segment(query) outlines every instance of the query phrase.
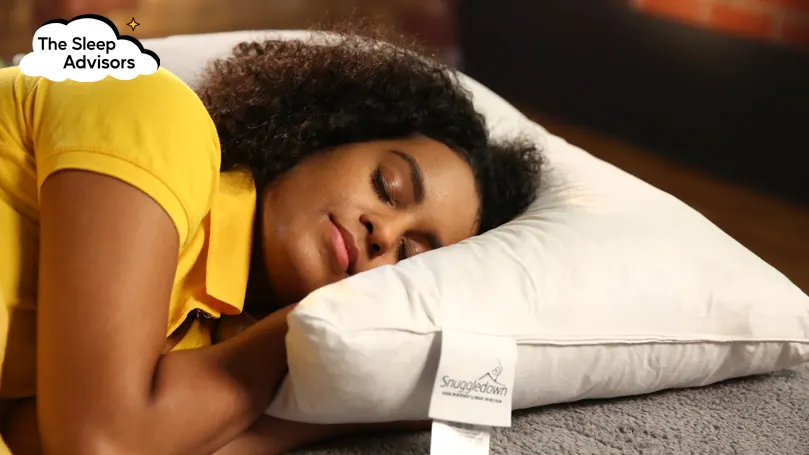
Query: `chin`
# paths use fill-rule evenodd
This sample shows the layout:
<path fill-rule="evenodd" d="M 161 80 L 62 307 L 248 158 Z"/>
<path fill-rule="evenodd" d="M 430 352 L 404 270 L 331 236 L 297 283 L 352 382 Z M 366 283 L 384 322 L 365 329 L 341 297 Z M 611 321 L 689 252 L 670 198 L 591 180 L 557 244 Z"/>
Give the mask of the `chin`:
<path fill-rule="evenodd" d="M 277 266 L 281 270 L 280 274 L 269 271 L 271 285 L 279 301 L 280 306 L 284 306 L 298 302 L 317 289 L 331 283 L 321 266 L 313 261 L 311 257 L 307 257 L 296 261 L 291 261 L 286 264 Z"/>

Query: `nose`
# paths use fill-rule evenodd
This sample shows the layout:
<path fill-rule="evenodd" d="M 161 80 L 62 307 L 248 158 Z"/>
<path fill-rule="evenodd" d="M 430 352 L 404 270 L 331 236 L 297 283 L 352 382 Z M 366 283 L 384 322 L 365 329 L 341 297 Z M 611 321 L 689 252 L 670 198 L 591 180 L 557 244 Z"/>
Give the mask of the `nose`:
<path fill-rule="evenodd" d="M 380 265 L 391 264 L 397 262 L 397 247 L 401 238 L 406 231 L 406 221 L 403 216 L 396 217 L 394 216 L 386 217 L 365 215 L 361 217 L 361 221 L 365 228 L 367 235 L 367 242 L 366 246 L 368 254 L 368 263 L 367 268 L 372 268 Z"/>

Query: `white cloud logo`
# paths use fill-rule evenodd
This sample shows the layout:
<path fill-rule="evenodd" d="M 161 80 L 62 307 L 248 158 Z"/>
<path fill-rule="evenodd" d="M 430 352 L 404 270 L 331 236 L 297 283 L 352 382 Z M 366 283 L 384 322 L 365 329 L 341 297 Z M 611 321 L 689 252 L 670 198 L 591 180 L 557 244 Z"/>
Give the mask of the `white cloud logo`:
<path fill-rule="evenodd" d="M 58 83 L 67 79 L 79 82 L 94 82 L 102 80 L 108 75 L 121 80 L 130 80 L 140 75 L 148 75 L 156 72 L 159 66 L 159 58 L 154 52 L 144 49 L 138 40 L 130 36 L 121 36 L 115 26 L 109 19 L 95 15 L 82 15 L 74 18 L 70 21 L 58 20 L 51 21 L 40 27 L 34 35 L 33 44 L 33 52 L 22 58 L 19 69 L 28 76 L 41 76 Z"/>

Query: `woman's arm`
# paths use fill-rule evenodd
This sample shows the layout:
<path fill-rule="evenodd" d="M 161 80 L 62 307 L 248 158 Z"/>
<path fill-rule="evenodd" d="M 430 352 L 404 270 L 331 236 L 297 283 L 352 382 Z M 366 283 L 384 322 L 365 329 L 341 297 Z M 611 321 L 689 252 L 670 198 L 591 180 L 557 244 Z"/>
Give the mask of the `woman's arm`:
<path fill-rule="evenodd" d="M 117 179 L 82 171 L 62 171 L 49 176 L 41 188 L 41 225 L 38 308 L 38 351 L 37 412 L 43 452 L 80 455 L 111 454 L 210 454 L 247 429 L 266 408 L 286 368 L 284 337 L 286 332 L 285 317 L 289 310 L 277 312 L 227 342 L 201 349 L 161 354 L 166 334 L 168 308 L 179 251 L 178 234 L 169 216 L 150 197 Z"/>
<path fill-rule="evenodd" d="M 278 455 L 304 446 L 353 433 L 364 432 L 391 431 L 408 431 L 427 430 L 430 426 L 430 421 L 404 422 L 391 422 L 371 424 L 354 424 L 322 425 L 302 423 L 283 420 L 268 416 L 262 416 L 246 431 L 226 446 L 219 450 L 213 455 Z"/>

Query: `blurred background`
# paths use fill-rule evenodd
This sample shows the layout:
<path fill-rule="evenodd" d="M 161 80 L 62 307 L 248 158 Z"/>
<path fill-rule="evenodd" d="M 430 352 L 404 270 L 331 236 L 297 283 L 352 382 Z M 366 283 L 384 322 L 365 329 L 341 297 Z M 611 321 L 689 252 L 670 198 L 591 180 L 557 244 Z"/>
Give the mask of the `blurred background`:
<path fill-rule="evenodd" d="M 88 13 L 105 15 L 118 25 L 120 32 L 140 38 L 249 29 L 296 29 L 352 17 L 366 19 L 375 24 L 419 39 L 431 53 L 489 86 L 553 132 L 687 202 L 809 292 L 809 129 L 809 0 L 371 0 L 0 0 L 0 58 L 8 64 L 16 53 L 30 51 L 33 31 L 45 21 Z M 124 25 L 134 18 L 141 25 L 133 32 Z"/>

